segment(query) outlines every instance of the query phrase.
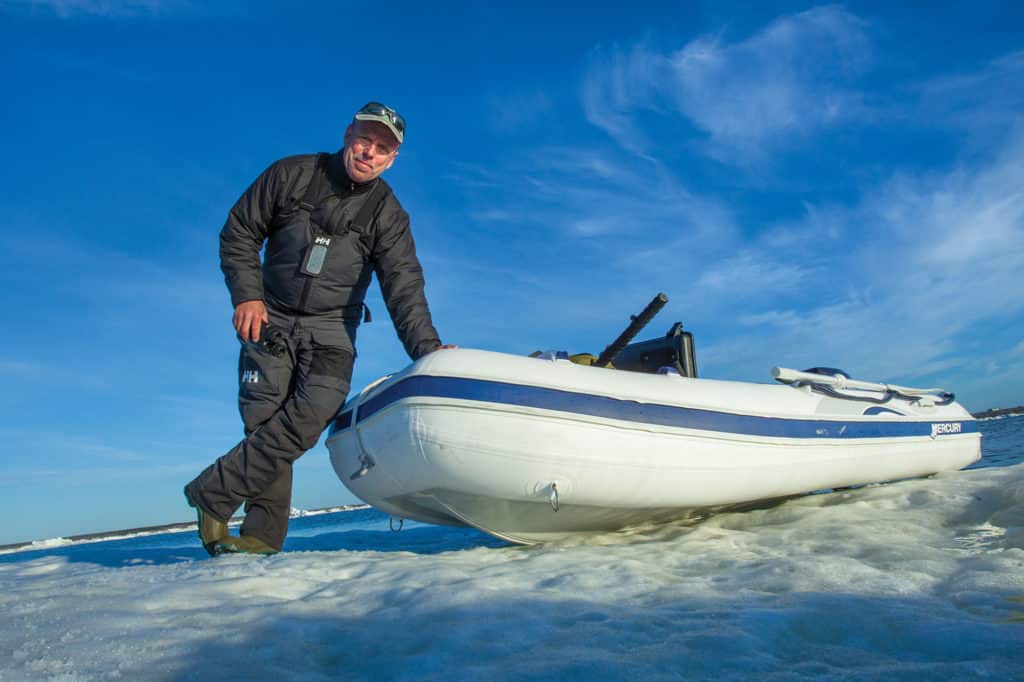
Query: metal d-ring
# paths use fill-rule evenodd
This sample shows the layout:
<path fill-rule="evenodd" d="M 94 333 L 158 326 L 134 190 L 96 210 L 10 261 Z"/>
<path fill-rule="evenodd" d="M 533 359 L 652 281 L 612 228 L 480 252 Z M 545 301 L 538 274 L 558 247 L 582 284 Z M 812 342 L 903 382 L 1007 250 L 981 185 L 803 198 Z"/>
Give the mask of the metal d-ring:
<path fill-rule="evenodd" d="M 350 480 L 356 480 L 366 475 L 375 465 L 374 461 L 366 454 L 361 454 L 359 457 L 360 468 L 350 476 Z"/>
<path fill-rule="evenodd" d="M 394 532 L 400 532 L 404 525 L 404 519 L 398 519 L 399 523 L 397 530 L 394 525 L 395 517 L 389 517 L 389 522 L 390 530 Z"/>
<path fill-rule="evenodd" d="M 559 499 L 557 486 L 557 482 L 552 482 L 551 486 L 551 492 L 549 497 L 549 501 L 553 509 L 556 513 L 559 509 Z"/>

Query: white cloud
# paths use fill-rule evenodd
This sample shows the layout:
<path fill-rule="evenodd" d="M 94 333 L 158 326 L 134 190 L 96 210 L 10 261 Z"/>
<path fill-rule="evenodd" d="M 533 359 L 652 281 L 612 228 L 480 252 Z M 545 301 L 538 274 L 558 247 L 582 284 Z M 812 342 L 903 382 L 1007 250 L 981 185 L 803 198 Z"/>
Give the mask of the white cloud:
<path fill-rule="evenodd" d="M 32 275 L 62 273 L 56 280 L 63 283 L 62 292 L 76 299 L 90 299 L 108 307 L 114 302 L 119 310 L 151 310 L 155 307 L 197 310 L 223 309 L 228 298 L 221 279 L 213 270 L 196 268 L 195 264 L 164 264 L 151 257 L 140 257 L 125 250 L 112 248 L 95 240 L 53 238 L 43 243 L 26 238 L 13 238 L 8 245 L 9 254 L 23 262 L 45 264 L 44 270 L 34 270 Z M 109 263 L 117 263 L 116 271 L 110 269 Z M 175 225 L 176 229 L 186 230 L 190 227 Z"/>
<path fill-rule="evenodd" d="M 916 92 L 920 100 L 920 120 L 950 125 L 963 129 L 973 135 L 995 131 L 1001 134 L 1009 127 L 1019 125 L 1021 112 L 1024 108 L 1024 50 L 997 57 L 983 68 L 976 71 L 935 78 L 921 85 Z"/>
<path fill-rule="evenodd" d="M 519 220 L 519 216 L 511 210 L 498 208 L 492 209 L 484 209 L 477 211 L 471 212 L 468 217 L 472 220 L 487 223 L 504 223 L 515 222 Z"/>
<path fill-rule="evenodd" d="M 877 167 L 856 166 L 849 177 L 859 184 L 819 198 L 803 193 L 803 216 L 796 219 L 762 219 L 790 199 L 770 197 L 773 207 L 762 213 L 753 203 L 762 189 L 729 184 L 722 194 L 701 194 L 684 181 L 686 166 L 654 158 L 650 144 L 660 123 L 650 117 L 672 113 L 708 135 L 709 152 L 742 163 L 864 112 L 851 84 L 871 56 L 864 24 L 839 8 L 828 7 L 780 19 L 745 41 L 731 44 L 719 37 L 702 37 L 674 53 L 661 53 L 647 46 L 596 50 L 582 88 L 587 118 L 614 138 L 614 146 L 533 150 L 498 164 L 479 177 L 494 181 L 492 207 L 514 206 L 520 223 L 552 238 L 552 246 L 563 247 L 571 239 L 571 265 L 544 272 L 513 307 L 529 307 L 533 326 L 544 329 L 598 329 L 584 314 L 594 306 L 566 306 L 564 298 L 593 293 L 602 310 L 632 310 L 661 288 L 673 298 L 663 317 L 682 319 L 697 330 L 702 367 L 714 376 L 764 380 L 771 364 L 841 366 L 866 379 L 972 387 L 980 355 L 1004 367 L 1010 354 L 988 346 L 982 336 L 1002 319 L 1016 325 L 1024 302 L 1017 294 L 1024 258 L 1024 123 L 960 157 L 959 163 L 923 172 L 896 167 L 880 178 Z M 958 85 L 969 100 L 969 84 L 989 81 L 967 75 Z M 1012 57 L 994 61 L 1006 72 L 1018 62 Z M 549 299 L 537 293 L 558 292 Z"/>
<path fill-rule="evenodd" d="M 537 226 L 546 232 L 583 238 L 594 237 L 630 240 L 630 250 L 615 253 L 610 263 L 631 267 L 639 254 L 643 260 L 651 247 L 664 253 L 684 243 L 688 247 L 679 257 L 728 247 L 738 238 L 731 213 L 723 201 L 694 194 L 663 164 L 618 151 L 564 147 L 535 150 L 504 160 L 500 168 L 458 167 L 457 180 L 460 185 L 492 192 L 474 191 L 473 197 L 483 205 L 468 212 L 470 218 L 491 223 L 517 222 Z M 587 241 L 580 241 L 580 248 L 586 248 Z M 504 206 L 516 206 L 515 210 L 506 210 Z"/>
<path fill-rule="evenodd" d="M 0 361 L 0 376 L 5 375 L 11 375 L 29 378 L 51 373 L 52 369 L 40 363 L 20 361 L 16 360 L 5 359 Z"/>
<path fill-rule="evenodd" d="M 739 240 L 731 210 L 724 202 L 694 194 L 665 166 L 606 145 L 602 147 L 553 147 L 521 150 L 486 167 L 458 166 L 459 187 L 468 188 L 465 231 L 470 235 L 501 234 L 501 257 L 475 262 L 480 253 L 461 252 L 448 259 L 426 243 L 421 255 L 427 268 L 432 308 L 444 335 L 444 310 L 459 309 L 453 319 L 470 315 L 474 324 L 460 331 L 460 344 L 523 352 L 553 347 L 577 350 L 599 350 L 620 331 L 619 324 L 641 308 L 660 289 L 674 297 L 662 317 L 676 316 L 685 304 L 687 283 L 697 276 L 704 260 L 716 259 Z M 434 272 L 443 273 L 445 296 L 439 296 Z M 500 300 L 501 315 L 490 314 Z M 509 322 L 517 315 L 524 315 L 523 321 Z M 369 328 L 360 335 L 376 333 Z"/>
<path fill-rule="evenodd" d="M 846 368 L 865 378 L 894 380 L 899 378 L 965 376 L 978 349 L 959 345 L 965 334 L 988 322 L 1021 314 L 1024 302 L 1018 294 L 1024 265 L 1024 194 L 1019 183 L 1024 174 L 1024 134 L 1019 133 L 1004 143 L 1001 151 L 976 167 L 961 167 L 942 174 L 914 177 L 903 173 L 867 190 L 858 206 L 828 209 L 827 226 L 838 235 L 809 281 L 815 286 L 807 304 L 739 316 L 743 334 L 707 348 L 704 360 L 737 377 L 762 375 L 769 363 L 801 365 L 828 364 Z M 804 222 L 785 227 L 788 259 L 764 249 L 757 258 L 742 255 L 705 271 L 701 281 L 729 280 L 755 283 L 774 267 L 784 268 L 802 254 L 822 256 L 819 223 L 826 211 L 810 210 Z M 725 294 L 735 301 L 742 299 L 742 293 Z M 766 241 L 777 238 L 777 231 L 765 236 Z"/>
<path fill-rule="evenodd" d="M 1024 131 L 1023 127 L 999 142 L 997 152 L 987 160 L 963 165 L 942 175 L 916 176 L 901 174 L 873 192 L 869 192 L 858 211 L 846 217 L 860 222 L 859 228 L 852 223 L 847 233 L 861 235 L 865 243 L 878 245 L 874 253 L 861 252 L 861 264 L 876 276 L 884 275 L 909 287 L 940 288 L 944 283 L 955 282 L 948 294 L 955 300 L 961 300 L 960 291 L 976 300 L 962 302 L 965 315 L 977 310 L 991 311 L 994 300 L 1011 308 L 1020 305 L 1018 296 L 1004 302 L 1005 292 L 1019 288 L 1019 273 L 1024 271 L 1024 190 L 1020 181 L 1024 176 Z"/>
<path fill-rule="evenodd" d="M 550 114 L 553 106 L 550 98 L 546 93 L 539 91 L 531 92 L 516 92 L 496 94 L 491 97 L 488 104 L 488 117 L 493 128 L 501 132 L 513 131 L 541 121 Z"/>
<path fill-rule="evenodd" d="M 183 0 L 3 0 L 2 5 L 19 9 L 40 9 L 49 10 L 61 18 L 69 18 L 79 16 L 92 16 L 117 18 L 152 15 L 158 15 L 170 9 L 175 9 L 191 4 Z"/>
<path fill-rule="evenodd" d="M 806 266 L 776 260 L 767 255 L 746 250 L 734 256 L 714 263 L 702 272 L 696 282 L 696 287 L 703 292 L 718 296 L 728 293 L 735 297 L 760 296 L 790 293 L 798 290 L 813 273 L 813 269 Z"/>
<path fill-rule="evenodd" d="M 669 64 L 666 57 L 656 54 L 641 43 L 626 52 L 617 48 L 595 50 L 591 57 L 591 67 L 582 87 L 583 106 L 588 121 L 605 131 L 627 151 L 646 156 L 650 140 L 633 121 L 632 115 L 635 110 L 655 107 L 660 84 L 669 76 Z"/>
<path fill-rule="evenodd" d="M 679 114 L 707 136 L 706 153 L 725 162 L 744 164 L 759 162 L 772 151 L 830 125 L 863 113 L 859 94 L 849 83 L 863 70 L 871 52 L 864 22 L 837 6 L 828 6 L 777 19 L 758 33 L 741 42 L 729 43 L 718 36 L 701 36 L 673 53 L 663 54 L 642 43 L 631 48 L 596 51 L 583 86 L 583 102 L 588 120 L 611 135 L 623 148 L 636 153 L 651 153 L 648 139 L 636 123 L 637 113 L 648 111 Z"/>

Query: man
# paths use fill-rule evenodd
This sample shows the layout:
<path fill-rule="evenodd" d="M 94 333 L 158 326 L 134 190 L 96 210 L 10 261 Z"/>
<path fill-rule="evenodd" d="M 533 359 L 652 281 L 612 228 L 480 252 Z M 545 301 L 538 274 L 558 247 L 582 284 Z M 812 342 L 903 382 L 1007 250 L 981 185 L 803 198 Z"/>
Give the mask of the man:
<path fill-rule="evenodd" d="M 292 156 L 276 162 L 263 172 L 234 205 L 220 236 L 221 265 L 234 307 L 233 324 L 241 343 L 239 405 L 246 437 L 185 487 L 185 498 L 198 511 L 200 540 L 211 555 L 227 552 L 269 554 L 281 550 L 289 522 L 293 461 L 312 447 L 343 403 L 349 390 L 355 352 L 356 329 L 363 314 L 365 292 L 375 271 L 398 335 L 414 360 L 441 347 L 425 298 L 423 275 L 409 227 L 409 217 L 380 175 L 393 165 L 405 133 L 405 120 L 389 107 L 372 101 L 357 112 L 345 132 L 343 148 L 336 154 Z M 238 536 L 229 535 L 226 523 L 243 502 L 246 516 Z M 262 265 L 259 253 L 267 242 Z"/>

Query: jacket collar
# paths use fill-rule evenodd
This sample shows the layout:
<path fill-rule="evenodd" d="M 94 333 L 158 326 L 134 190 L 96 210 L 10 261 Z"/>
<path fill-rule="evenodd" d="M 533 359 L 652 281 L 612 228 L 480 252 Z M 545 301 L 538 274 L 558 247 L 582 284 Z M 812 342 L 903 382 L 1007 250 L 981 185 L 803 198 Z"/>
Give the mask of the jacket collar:
<path fill-rule="evenodd" d="M 329 179 L 339 193 L 345 193 L 362 194 L 370 191 L 379 181 L 379 177 L 369 182 L 361 183 L 356 182 L 349 177 L 344 166 L 343 155 L 344 148 L 329 157 L 327 164 L 327 174 Z"/>

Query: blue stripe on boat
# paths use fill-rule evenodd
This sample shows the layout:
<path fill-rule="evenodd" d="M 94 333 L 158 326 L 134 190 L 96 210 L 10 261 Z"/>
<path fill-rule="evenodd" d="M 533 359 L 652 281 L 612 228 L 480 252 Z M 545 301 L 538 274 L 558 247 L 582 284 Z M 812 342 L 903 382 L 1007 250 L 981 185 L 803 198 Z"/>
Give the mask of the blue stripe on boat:
<path fill-rule="evenodd" d="M 789 438 L 852 438 L 933 436 L 933 424 L 957 425 L 947 431 L 938 431 L 939 438 L 946 433 L 976 433 L 978 429 L 975 421 L 859 422 L 855 421 L 796 419 L 757 416 L 640 402 L 555 389 L 469 378 L 418 375 L 401 380 L 359 406 L 357 421 L 361 422 L 388 406 L 405 398 L 428 397 L 451 398 L 544 409 L 642 423 L 728 433 Z M 351 412 L 340 415 L 348 423 L 351 419 Z M 337 422 L 332 427 L 332 432 L 341 428 Z"/>

